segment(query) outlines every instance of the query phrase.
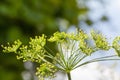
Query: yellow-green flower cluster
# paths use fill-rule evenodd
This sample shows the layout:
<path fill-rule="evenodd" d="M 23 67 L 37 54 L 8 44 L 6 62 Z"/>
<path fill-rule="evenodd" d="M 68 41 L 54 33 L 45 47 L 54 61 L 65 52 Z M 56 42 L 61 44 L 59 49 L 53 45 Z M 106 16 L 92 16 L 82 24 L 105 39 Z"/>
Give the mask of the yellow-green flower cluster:
<path fill-rule="evenodd" d="M 84 39 L 88 37 L 87 34 L 85 34 L 81 29 L 78 33 L 78 34 L 69 33 L 71 34 L 63 32 L 55 32 L 52 37 L 49 38 L 48 41 L 53 42 L 62 42 L 68 40 L 66 39 L 76 40 L 80 40 L 84 38 Z"/>
<path fill-rule="evenodd" d="M 66 40 L 67 34 L 64 32 L 55 32 L 52 37 L 51 36 L 49 40 L 48 38 L 48 41 L 53 42 L 62 42 Z"/>
<path fill-rule="evenodd" d="M 20 53 L 21 55 L 17 57 L 19 58 L 23 58 L 24 61 L 31 60 L 29 61 L 41 62 L 41 60 L 42 58 L 43 60 L 45 51 L 44 47 L 46 43 L 46 39 L 45 35 L 41 35 L 43 36 L 37 36 L 34 38 L 30 38 L 31 41 L 30 41 L 28 46 L 22 46 L 20 49 L 19 55 Z"/>
<path fill-rule="evenodd" d="M 67 36 L 68 35 L 64 32 L 55 32 L 52 37 L 51 36 L 49 40 L 48 38 L 48 41 L 53 42 L 61 42 L 65 41 L 65 40 Z"/>
<path fill-rule="evenodd" d="M 102 34 L 99 34 L 93 31 L 91 33 L 91 37 L 93 38 L 90 38 L 88 34 L 85 33 L 81 30 L 80 30 L 76 33 L 68 33 L 70 34 L 63 32 L 55 32 L 48 40 L 48 42 L 56 42 L 58 46 L 58 51 L 56 55 L 57 56 L 54 56 L 46 50 L 50 49 L 47 47 L 45 47 L 46 43 L 46 37 L 44 34 L 41 36 L 37 36 L 34 38 L 30 38 L 30 41 L 28 45 L 20 45 L 22 44 L 19 40 L 15 41 L 13 45 L 10 46 L 9 42 L 8 45 L 9 46 L 1 46 L 5 49 L 2 51 L 7 52 L 13 52 L 17 54 L 17 58 L 19 59 L 23 59 L 25 61 L 31 61 L 35 62 L 40 63 L 40 65 L 37 69 L 36 75 L 38 76 L 40 80 L 44 80 L 46 78 L 52 78 L 56 75 L 53 75 L 59 70 L 57 69 L 68 72 L 72 70 L 81 60 L 82 59 L 81 56 L 84 55 L 83 57 L 84 59 L 84 56 L 88 56 L 92 54 L 94 52 L 98 50 L 108 50 L 111 48 L 105 37 L 104 38 Z M 119 40 L 120 42 L 120 37 L 116 37 L 113 42 L 112 45 L 112 46 L 115 50 L 116 51 L 118 56 L 120 56 L 120 47 Z M 88 42 L 92 40 L 94 42 L 91 44 Z M 51 59 L 51 62 L 47 60 Z"/>
<path fill-rule="evenodd" d="M 36 76 L 37 75 L 39 79 L 40 80 L 44 80 L 44 78 L 54 78 L 55 77 L 55 73 L 57 70 L 55 66 L 49 63 L 44 63 L 40 65 L 41 66 L 37 68 Z"/>
<path fill-rule="evenodd" d="M 120 42 L 120 36 L 118 37 L 116 37 L 113 41 L 112 46 L 115 50 L 118 56 L 120 56 L 120 45 L 119 40 Z"/>
<path fill-rule="evenodd" d="M 39 48 L 44 47 L 44 46 L 46 43 L 46 37 L 43 33 L 42 37 L 40 36 L 35 36 L 34 40 L 33 38 L 30 38 L 31 41 L 28 43 L 30 44 L 32 48 L 37 48 L 35 47 Z"/>
<path fill-rule="evenodd" d="M 88 46 L 85 41 L 87 38 L 88 40 L 88 35 L 81 30 L 79 30 L 76 34 L 70 33 L 69 34 L 64 32 L 58 32 L 54 33 L 52 37 L 49 37 L 51 38 L 47 41 L 54 42 L 63 42 L 69 40 L 75 40 L 77 43 L 77 41 L 81 44 L 79 46 L 81 51 L 86 54 L 89 55 L 93 52 L 95 51 L 91 48 L 93 47 Z M 64 42 L 64 44 L 65 44 L 65 43 Z M 69 43 L 68 42 L 68 44 L 69 44 Z"/>
<path fill-rule="evenodd" d="M 83 39 L 87 39 L 88 37 L 88 35 L 81 30 L 79 30 L 79 32 L 78 30 L 76 34 L 72 33 L 70 34 L 66 34 L 69 39 L 78 41 L 82 39 L 83 41 Z"/>
<path fill-rule="evenodd" d="M 74 34 L 68 34 L 64 32 L 55 32 L 52 37 L 51 37 L 47 40 L 50 42 L 61 42 L 59 43 L 64 42 L 68 39 L 76 40 L 76 38 Z"/>
<path fill-rule="evenodd" d="M 4 48 L 3 52 L 8 52 L 6 53 L 11 52 L 15 52 L 16 54 L 17 49 L 21 46 L 22 42 L 20 40 L 16 40 L 16 42 L 15 40 L 13 45 L 10 45 L 8 42 L 8 46 L 3 46 L 2 44 L 3 49 Z"/>
<path fill-rule="evenodd" d="M 88 35 L 81 30 L 77 32 L 79 33 L 78 34 L 76 34 L 75 38 L 76 36 L 76 40 L 84 40 L 88 38 Z"/>
<path fill-rule="evenodd" d="M 46 43 L 46 39 L 45 35 L 41 35 L 43 36 L 37 36 L 34 38 L 30 38 L 31 42 L 30 40 L 29 45 L 22 45 L 20 48 L 21 42 L 19 41 L 15 41 L 14 45 L 12 45 L 12 47 L 8 45 L 8 47 L 2 47 L 5 49 L 2 51 L 7 52 L 15 52 L 17 55 L 17 59 L 23 59 L 23 61 L 29 61 L 27 60 L 37 62 L 41 62 L 41 59 L 45 58 L 44 57 L 45 50 L 44 47 Z M 17 52 L 18 47 L 19 49 Z"/>
<path fill-rule="evenodd" d="M 80 30 L 78 35 L 77 36 L 77 37 L 80 42 L 79 46 L 81 51 L 87 55 L 89 55 L 94 52 L 94 50 L 90 45 L 89 47 L 88 43 L 85 42 L 89 39 L 87 34 L 85 33 L 81 30 Z"/>
<path fill-rule="evenodd" d="M 103 50 L 109 50 L 110 48 L 109 44 L 106 39 L 105 36 L 104 38 L 102 34 L 99 34 L 93 31 L 91 31 L 91 34 L 97 48 Z"/>
<path fill-rule="evenodd" d="M 88 46 L 86 42 L 84 40 L 80 40 L 80 42 L 79 46 L 81 51 L 87 55 L 91 55 L 94 51 L 94 49 L 92 47 Z"/>

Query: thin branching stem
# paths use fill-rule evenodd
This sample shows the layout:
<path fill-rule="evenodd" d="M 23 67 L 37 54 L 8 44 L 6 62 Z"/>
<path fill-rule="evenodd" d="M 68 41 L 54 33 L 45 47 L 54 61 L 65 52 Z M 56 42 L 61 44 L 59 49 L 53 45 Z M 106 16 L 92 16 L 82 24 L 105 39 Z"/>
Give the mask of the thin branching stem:
<path fill-rule="evenodd" d="M 108 58 L 117 57 L 117 55 L 112 55 L 108 56 L 102 57 L 92 59 L 92 60 L 101 59 Z"/>
<path fill-rule="evenodd" d="M 78 63 L 78 60 L 80 62 L 81 61 L 83 57 L 82 58 L 80 53 L 78 53 L 70 60 L 69 64 L 70 63 L 72 67 Z"/>
<path fill-rule="evenodd" d="M 45 55 L 45 57 L 51 58 L 50 59 L 54 59 L 55 62 L 57 63 L 59 66 L 56 65 L 54 64 L 58 68 L 64 71 L 65 66 L 64 65 L 63 62 L 61 62 L 62 61 L 55 58 L 56 58 L 47 52 L 48 55 Z M 60 66 L 62 66 L 60 67 Z"/>
<path fill-rule="evenodd" d="M 60 52 L 60 56 L 61 60 L 64 64 L 67 69 L 67 63 L 65 59 L 64 53 L 62 47 L 61 43 L 60 45 L 59 43 Z"/>
<path fill-rule="evenodd" d="M 75 63 L 73 65 L 73 70 L 75 66 L 81 61 L 88 56 L 85 55 Z"/>
<path fill-rule="evenodd" d="M 93 60 L 87 61 L 79 65 L 74 68 L 75 69 L 81 66 L 85 65 L 89 63 L 97 62 L 104 61 L 111 61 L 116 60 L 120 60 L 120 59 L 100 59 L 98 60 Z"/>

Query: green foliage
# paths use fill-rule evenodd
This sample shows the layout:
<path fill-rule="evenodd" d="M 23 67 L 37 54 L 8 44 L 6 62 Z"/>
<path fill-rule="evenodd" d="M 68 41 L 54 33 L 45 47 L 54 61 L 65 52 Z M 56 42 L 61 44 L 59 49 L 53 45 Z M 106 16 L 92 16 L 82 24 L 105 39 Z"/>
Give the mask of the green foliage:
<path fill-rule="evenodd" d="M 43 25 L 43 29 L 45 26 L 48 31 L 48 29 L 53 30 L 58 29 L 55 27 L 59 25 L 57 25 L 57 20 L 55 20 L 59 18 L 61 19 L 65 19 L 71 24 L 77 25 L 78 23 L 78 16 L 79 14 L 83 15 L 83 13 L 88 11 L 89 10 L 85 7 L 81 7 L 80 9 L 77 5 L 77 2 L 74 0 L 48 0 L 50 1 L 46 0 L 42 0 L 26 1 L 20 0 L 16 2 L 16 0 L 3 0 L 5 1 L 0 1 L 0 16 L 5 17 L 6 17 L 14 22 L 15 20 L 19 20 L 25 23 L 26 24 L 36 25 L 34 26 L 36 27 L 40 26 L 42 27 Z M 19 4 L 16 4 L 17 3 Z"/>
<path fill-rule="evenodd" d="M 111 48 L 108 43 L 106 39 L 105 38 L 102 34 L 99 34 L 93 31 L 91 32 L 92 38 L 93 41 L 95 45 L 92 46 L 86 41 L 90 40 L 89 35 L 85 33 L 81 30 L 77 30 L 79 31 L 77 33 L 73 33 L 57 32 L 53 34 L 54 35 L 49 38 L 47 38 L 44 34 L 41 36 L 37 36 L 34 38 L 30 38 L 30 40 L 29 44 L 25 46 L 26 45 L 21 45 L 21 43 L 19 40 L 15 41 L 13 45 L 11 47 L 8 43 L 8 46 L 1 46 L 4 48 L 3 52 L 8 52 L 6 53 L 12 52 L 16 53 L 18 59 L 23 59 L 23 61 L 30 61 L 39 63 L 41 65 L 37 69 L 36 75 L 38 76 L 40 80 L 44 80 L 44 78 L 51 78 L 55 77 L 55 73 L 58 71 L 62 71 L 68 73 L 70 73 L 70 71 L 88 63 L 105 60 L 117 60 L 115 59 L 108 59 L 113 56 L 106 57 L 100 58 L 99 58 L 84 62 L 79 65 L 77 64 L 79 63 L 85 58 L 89 56 L 95 52 L 95 51 L 102 50 L 108 50 Z M 54 57 L 52 53 L 46 50 L 46 42 L 56 42 L 56 43 L 58 47 L 58 52 Z M 114 41 L 113 40 L 113 45 L 112 45 L 114 49 L 115 49 L 119 57 L 119 50 L 120 46 L 119 46 L 118 42 L 120 39 L 120 37 L 116 37 Z M 52 60 L 53 61 L 49 61 L 48 58 Z"/>

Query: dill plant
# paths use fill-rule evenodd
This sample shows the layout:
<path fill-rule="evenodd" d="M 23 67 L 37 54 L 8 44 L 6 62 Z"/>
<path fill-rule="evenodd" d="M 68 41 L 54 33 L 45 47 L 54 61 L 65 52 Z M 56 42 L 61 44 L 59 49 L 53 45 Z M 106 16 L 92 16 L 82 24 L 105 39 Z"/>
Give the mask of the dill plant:
<path fill-rule="evenodd" d="M 21 59 L 25 62 L 26 61 L 30 61 L 39 63 L 39 65 L 37 68 L 36 76 L 37 75 L 39 79 L 40 80 L 45 80 L 45 78 L 47 78 L 51 79 L 55 77 L 55 73 L 58 71 L 62 71 L 66 73 L 68 77 L 68 80 L 71 80 L 71 76 L 70 72 L 75 69 L 89 63 L 100 61 L 113 60 L 120 60 L 119 58 L 120 54 L 120 47 L 119 40 L 120 42 L 120 37 L 116 37 L 113 41 L 112 45 L 110 45 L 105 37 L 100 33 L 98 33 L 92 30 L 91 33 L 91 35 L 86 34 L 84 31 L 80 30 L 78 30 L 77 33 L 70 33 L 60 32 L 56 32 L 49 38 L 43 34 L 42 36 L 35 36 L 35 38 L 30 38 L 30 41 L 28 45 L 23 45 L 21 41 L 19 40 L 13 41 L 15 42 L 11 45 L 8 43 L 7 47 L 2 45 L 3 49 L 3 52 L 8 53 L 15 53 L 17 57 L 17 59 Z M 93 59 L 86 61 L 82 61 L 87 58 L 85 57 L 90 57 L 93 53 L 100 50 L 104 50 L 106 51 L 110 49 L 111 48 L 113 48 L 116 52 L 116 54 L 115 55 L 107 56 L 102 57 Z M 56 43 L 58 50 L 57 54 L 52 51 L 48 51 L 49 48 L 47 47 L 46 42 L 55 43 Z M 91 45 L 89 41 L 93 41 L 92 45 Z M 51 61 L 50 62 L 47 58 L 51 59 Z M 53 53 L 55 54 L 57 55 L 53 55 Z M 118 56 L 118 58 L 115 57 Z"/>

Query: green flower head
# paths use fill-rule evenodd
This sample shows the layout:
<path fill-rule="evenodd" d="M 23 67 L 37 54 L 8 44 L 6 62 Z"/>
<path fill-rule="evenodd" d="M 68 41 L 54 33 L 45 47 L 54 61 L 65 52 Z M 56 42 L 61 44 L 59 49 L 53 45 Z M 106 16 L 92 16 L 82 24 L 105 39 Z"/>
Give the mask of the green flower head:
<path fill-rule="evenodd" d="M 55 74 L 57 70 L 55 66 L 49 63 L 44 63 L 40 65 L 41 66 L 37 68 L 37 70 L 36 74 L 40 80 L 44 80 L 44 78 L 54 78 L 55 76 Z"/>
<path fill-rule="evenodd" d="M 120 36 L 116 37 L 113 41 L 112 46 L 115 50 L 118 56 L 120 56 L 120 45 L 119 40 L 120 42 Z"/>
<path fill-rule="evenodd" d="M 109 44 L 105 37 L 101 34 L 99 34 L 95 32 L 92 30 L 91 33 L 92 37 L 95 42 L 96 47 L 99 49 L 105 50 L 109 50 L 110 48 Z"/>
<path fill-rule="evenodd" d="M 48 41 L 53 42 L 62 42 L 66 40 L 67 36 L 68 35 L 64 32 L 55 32 L 52 37 L 49 38 Z"/>
<path fill-rule="evenodd" d="M 11 52 L 15 52 L 16 54 L 17 49 L 21 46 L 22 42 L 19 40 L 14 41 L 14 44 L 12 45 L 11 46 L 9 42 L 8 45 L 9 46 L 3 46 L 2 44 L 3 49 L 4 48 L 3 52 L 7 52 L 7 53 Z"/>

